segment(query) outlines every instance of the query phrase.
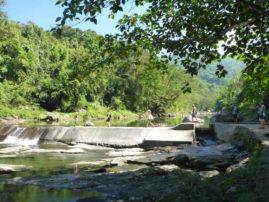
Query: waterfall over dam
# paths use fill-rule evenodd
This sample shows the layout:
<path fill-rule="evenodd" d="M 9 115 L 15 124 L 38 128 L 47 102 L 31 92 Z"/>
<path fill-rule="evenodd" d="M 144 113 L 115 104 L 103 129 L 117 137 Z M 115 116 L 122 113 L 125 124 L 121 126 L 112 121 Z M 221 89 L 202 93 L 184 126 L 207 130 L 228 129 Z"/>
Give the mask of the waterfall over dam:
<path fill-rule="evenodd" d="M 10 126 L 0 127 L 0 144 L 11 144 L 34 145 L 41 143 L 54 141 L 68 144 L 85 143 L 85 144 L 98 145 L 114 147 L 140 147 L 163 146 L 187 143 L 192 144 L 195 138 L 195 131 L 194 124 L 181 124 L 173 128 L 163 127 L 148 128 L 138 127 L 83 127 L 79 126 L 73 127 L 53 126 L 27 127 Z"/>

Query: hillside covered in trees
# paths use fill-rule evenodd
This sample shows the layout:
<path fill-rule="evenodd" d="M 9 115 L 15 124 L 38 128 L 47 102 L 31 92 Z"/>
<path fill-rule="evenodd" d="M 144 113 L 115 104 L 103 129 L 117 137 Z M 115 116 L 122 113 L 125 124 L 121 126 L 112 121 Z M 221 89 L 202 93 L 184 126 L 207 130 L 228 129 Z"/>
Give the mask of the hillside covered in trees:
<path fill-rule="evenodd" d="M 83 108 L 86 109 L 92 103 L 97 103 L 108 108 L 116 109 L 126 109 L 135 112 L 145 111 L 147 108 L 151 108 L 154 113 L 161 114 L 171 111 L 176 112 L 183 111 L 190 108 L 191 103 L 196 103 L 201 111 L 213 108 L 216 96 L 220 90 L 215 84 L 211 84 L 198 78 L 186 75 L 183 70 L 178 69 L 175 65 L 171 65 L 165 70 L 159 70 L 152 68 L 148 61 L 149 56 L 146 51 L 137 55 L 135 51 L 119 58 L 109 65 L 105 63 L 106 55 L 103 51 L 104 47 L 100 43 L 103 37 L 90 30 L 84 31 L 66 26 L 60 35 L 52 31 L 46 31 L 32 23 L 25 25 L 6 20 L 2 20 L 0 28 L 0 91 L 1 95 L 0 102 L 2 108 L 22 108 L 29 105 L 39 106 L 50 111 L 56 110 L 61 111 L 68 112 Z M 192 94 L 184 94 L 181 87 L 188 81 L 192 89 Z"/>
<path fill-rule="evenodd" d="M 243 62 L 235 60 L 236 59 L 226 58 L 221 62 L 224 67 L 224 69 L 228 72 L 226 76 L 223 78 L 218 78 L 215 73 L 217 69 L 217 64 L 219 63 L 213 63 L 209 65 L 208 65 L 206 69 L 201 69 L 198 74 L 198 77 L 210 83 L 215 83 L 219 85 L 225 85 L 226 83 L 237 75 L 240 75 L 242 70 L 246 67 L 245 66 Z"/>

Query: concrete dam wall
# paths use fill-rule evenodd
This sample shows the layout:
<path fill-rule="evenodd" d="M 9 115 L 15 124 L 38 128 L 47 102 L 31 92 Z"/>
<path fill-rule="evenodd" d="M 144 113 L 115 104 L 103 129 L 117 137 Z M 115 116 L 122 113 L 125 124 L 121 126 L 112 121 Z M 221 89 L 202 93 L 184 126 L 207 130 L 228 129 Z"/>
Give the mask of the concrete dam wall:
<path fill-rule="evenodd" d="M 0 127 L 0 144 L 16 144 L 33 145 L 41 143 L 54 141 L 69 144 L 83 143 L 87 144 L 108 146 L 115 147 L 137 147 L 160 146 L 172 145 L 186 143 L 193 143 L 195 136 L 195 132 L 194 125 L 186 127 L 169 128 L 167 127 L 150 128 L 134 127 L 109 127 L 111 128 L 103 127 L 64 127 L 60 126 L 38 127 L 23 127 L 12 126 Z"/>

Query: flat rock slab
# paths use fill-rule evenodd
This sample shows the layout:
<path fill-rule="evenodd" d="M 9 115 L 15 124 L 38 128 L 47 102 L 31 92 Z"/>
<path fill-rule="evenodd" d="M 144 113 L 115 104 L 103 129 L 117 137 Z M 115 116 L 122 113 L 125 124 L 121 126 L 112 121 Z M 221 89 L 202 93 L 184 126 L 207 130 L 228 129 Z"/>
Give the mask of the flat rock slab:
<path fill-rule="evenodd" d="M 0 173 L 9 173 L 19 171 L 25 171 L 30 169 L 30 167 L 26 167 L 25 165 L 16 165 L 4 164 L 0 164 Z"/>

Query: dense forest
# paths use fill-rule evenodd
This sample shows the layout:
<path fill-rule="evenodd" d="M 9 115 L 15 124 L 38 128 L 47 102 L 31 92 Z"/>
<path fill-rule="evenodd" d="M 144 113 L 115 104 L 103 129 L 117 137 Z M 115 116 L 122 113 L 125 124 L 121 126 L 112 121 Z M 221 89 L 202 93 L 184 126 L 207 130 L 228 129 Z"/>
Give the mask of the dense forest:
<path fill-rule="evenodd" d="M 126 109 L 135 112 L 140 112 L 150 108 L 158 115 L 169 112 L 178 112 L 190 109 L 191 103 L 196 103 L 200 110 L 204 110 L 213 109 L 216 97 L 220 90 L 218 86 L 206 82 L 198 78 L 193 78 L 187 75 L 175 65 L 170 65 L 164 70 L 157 70 L 149 65 L 147 52 L 143 52 L 138 55 L 134 52 L 128 54 L 107 65 L 104 61 L 106 56 L 103 52 L 104 47 L 100 43 L 103 37 L 90 30 L 84 31 L 65 26 L 60 35 L 53 31 L 45 31 L 41 28 L 30 22 L 26 25 L 13 22 L 3 18 L 2 17 L 0 29 L 0 90 L 1 96 L 0 100 L 1 108 L 23 108 L 23 106 L 38 106 L 50 111 L 56 110 L 61 111 L 68 112 L 83 108 L 87 110 L 92 103 L 116 110 L 121 109 Z M 192 94 L 184 94 L 181 87 L 188 81 L 192 89 Z"/>
<path fill-rule="evenodd" d="M 171 112 L 176 113 L 190 110 L 193 103 L 197 105 L 199 110 L 218 110 L 229 109 L 230 104 L 241 102 L 240 96 L 244 88 L 237 84 L 235 89 L 228 81 L 234 82 L 231 78 L 241 70 L 243 65 L 233 60 L 227 60 L 226 65 L 230 73 L 227 80 L 218 80 L 213 75 L 217 69 L 216 64 L 210 65 L 206 71 L 200 71 L 197 77 L 188 75 L 177 65 L 171 64 L 161 70 L 153 66 L 149 61 L 150 56 L 143 48 L 127 52 L 119 49 L 112 53 L 107 50 L 107 44 L 103 42 L 105 37 L 101 36 L 90 30 L 84 31 L 65 26 L 61 29 L 61 33 L 54 31 L 45 31 L 33 23 L 23 24 L 9 21 L 2 11 L 0 17 L 0 109 L 23 109 L 27 107 L 43 109 L 51 111 L 71 112 L 80 109 L 90 110 L 98 106 L 115 110 L 128 110 L 136 113 L 146 111 L 149 107 L 156 116 Z M 237 92 L 230 97 L 221 93 L 223 90 L 231 92 L 238 88 Z M 183 93 L 183 87 L 187 84 L 192 88 L 191 93 Z M 114 54 L 113 61 L 108 62 L 109 54 Z M 114 41 L 115 47 L 120 42 Z M 227 83 L 226 87 L 222 86 Z"/>

